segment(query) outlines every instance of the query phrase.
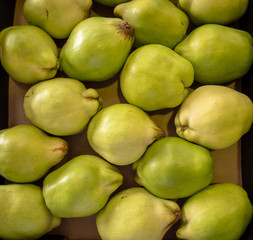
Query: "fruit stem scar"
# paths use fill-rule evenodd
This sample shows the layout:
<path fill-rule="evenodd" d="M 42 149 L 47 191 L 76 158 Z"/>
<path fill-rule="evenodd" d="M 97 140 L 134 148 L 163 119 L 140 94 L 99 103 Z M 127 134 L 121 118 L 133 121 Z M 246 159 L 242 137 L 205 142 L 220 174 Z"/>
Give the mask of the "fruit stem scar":
<path fill-rule="evenodd" d="M 155 139 L 158 139 L 156 140 L 163 138 L 165 135 L 165 133 L 163 129 L 159 128 L 155 128 L 156 136 L 155 134 Z"/>
<path fill-rule="evenodd" d="M 134 27 L 126 22 L 125 20 L 124 22 L 123 22 L 120 24 L 119 25 L 120 31 L 119 32 L 123 33 L 125 36 L 125 38 L 133 38 L 134 36 Z"/>
<path fill-rule="evenodd" d="M 174 221 L 174 223 L 175 223 L 181 219 L 182 217 L 182 215 L 180 211 L 175 211 L 174 214 L 176 217 Z"/>
<path fill-rule="evenodd" d="M 185 87 L 185 83 L 182 78 L 181 80 L 180 78 L 180 80 L 184 87 Z"/>
<path fill-rule="evenodd" d="M 132 28 L 131 25 L 127 24 L 125 26 L 126 29 L 131 29 Z"/>
<path fill-rule="evenodd" d="M 161 231 L 164 232 L 166 233 L 171 226 L 172 226 L 182 218 L 182 215 L 180 211 L 176 211 L 173 213 L 175 217 L 175 219 L 167 225 L 166 224 L 165 228 Z"/>
<path fill-rule="evenodd" d="M 185 125 L 181 125 L 181 130 L 184 131 L 187 129 L 189 129 L 189 127 Z"/>

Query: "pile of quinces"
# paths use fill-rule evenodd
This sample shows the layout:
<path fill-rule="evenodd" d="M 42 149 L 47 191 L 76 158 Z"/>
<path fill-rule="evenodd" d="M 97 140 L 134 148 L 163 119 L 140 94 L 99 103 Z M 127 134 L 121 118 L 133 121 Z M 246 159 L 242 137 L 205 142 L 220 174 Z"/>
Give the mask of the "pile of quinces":
<path fill-rule="evenodd" d="M 253 105 L 251 99 L 243 93 L 226 85 L 239 79 L 247 73 L 251 67 L 253 59 L 252 36 L 247 32 L 232 25 L 245 14 L 249 4 L 247 0 L 211 0 L 182 0 L 172 2 L 168 0 L 93 0 L 36 0 L 25 0 L 23 10 L 27 25 L 10 26 L 0 33 L 0 49 L 2 66 L 14 81 L 30 86 L 24 97 L 23 108 L 26 117 L 32 123 L 13 126 L 0 132 L 0 174 L 10 183 L 0 186 L 0 238 L 5 239 L 37 239 L 60 225 L 62 218 L 86 217 L 96 214 L 96 226 L 102 240 L 161 240 L 176 222 L 180 222 L 174 238 L 197 240 L 235 240 L 241 238 L 252 218 L 252 205 L 245 190 L 237 184 L 227 182 L 211 184 L 213 177 L 213 161 L 211 152 L 229 147 L 237 142 L 250 130 L 253 120 Z M 102 99 L 96 88 L 85 88 L 86 82 L 100 82 L 108 80 L 119 74 L 119 91 L 127 101 L 103 107 Z M 97 155 L 86 154 L 77 156 L 56 168 L 69 151 L 69 144 L 63 137 L 80 133 L 87 129 L 87 141 Z M 165 136 L 165 131 L 150 118 L 149 112 L 178 107 L 174 122 L 177 136 Z M 139 186 L 116 191 L 123 182 L 123 175 L 117 167 L 131 165 L 135 173 L 135 181 Z M 112 10 L 113 16 L 91 16 L 94 3 Z M 44 180 L 41 187 L 34 183 L 39 179 Z M 65 43 L 59 48 L 56 41 L 60 39 Z M 178 199 L 185 199 L 181 207 Z"/>

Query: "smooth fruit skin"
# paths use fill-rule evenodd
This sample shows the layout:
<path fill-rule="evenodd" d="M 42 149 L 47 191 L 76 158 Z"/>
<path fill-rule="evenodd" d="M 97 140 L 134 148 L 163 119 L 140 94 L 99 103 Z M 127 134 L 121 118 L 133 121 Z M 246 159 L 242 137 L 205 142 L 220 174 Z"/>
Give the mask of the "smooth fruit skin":
<path fill-rule="evenodd" d="M 139 108 L 129 104 L 114 104 L 99 111 L 91 120 L 88 126 L 87 135 L 89 143 L 93 149 L 105 159 L 110 162 L 117 165 L 128 165 L 138 160 L 146 150 L 149 145 L 157 139 L 163 136 L 164 134 L 163 130 L 156 125 L 144 111 Z"/>
<path fill-rule="evenodd" d="M 15 240 L 19 240 L 37 239 L 48 232 L 57 227 L 61 224 L 61 219 L 53 216 L 48 209 L 45 204 L 41 189 L 41 188 L 35 185 L 31 184 L 10 184 L 8 185 L 1 185 L 0 188 L 0 235 L 1 239 Z"/>
<path fill-rule="evenodd" d="M 203 84 L 220 84 L 235 80 L 246 74 L 252 65 L 253 57 L 252 37 L 248 32 L 230 27 L 218 25 L 219 24 L 205 24 L 195 29 L 182 41 L 174 48 L 177 53 L 191 62 L 194 68 L 196 81 Z"/>
<path fill-rule="evenodd" d="M 114 7 L 119 4 L 130 1 L 128 0 L 94 0 L 94 1 L 106 6 L 110 7 Z"/>
<path fill-rule="evenodd" d="M 20 183 L 31 182 L 38 180 L 47 173 L 49 169 L 59 163 L 68 152 L 68 143 L 61 138 L 49 136 L 33 125 L 25 125 L 21 124 L 0 131 L 0 174 L 5 178 L 11 181 Z"/>
<path fill-rule="evenodd" d="M 73 135 L 79 133 L 84 130 L 90 119 L 101 107 L 101 99 L 96 90 L 91 88 L 87 89 L 85 87 L 80 81 L 68 78 L 56 78 L 38 83 L 29 88 L 24 97 L 24 101 L 23 106 L 26 117 L 36 126 L 51 134 L 60 136 Z"/>
<path fill-rule="evenodd" d="M 183 58 L 168 47 L 158 44 L 148 44 L 137 49 L 129 56 L 120 74 L 120 87 L 124 96 L 129 103 L 137 106 L 146 111 L 152 111 L 167 108 L 172 108 L 180 105 L 189 93 L 188 87 L 190 87 L 194 80 L 194 70 L 191 63 L 187 60 Z"/>
<path fill-rule="evenodd" d="M 84 20 L 75 27 L 71 33 L 66 43 L 62 49 L 60 55 L 60 63 L 63 70 L 68 76 L 83 81 L 104 81 L 109 79 L 118 73 L 124 64 L 132 47 L 134 39 L 134 28 L 121 19 L 117 18 L 92 17 Z"/>
<path fill-rule="evenodd" d="M 111 194 L 122 184 L 123 177 L 117 168 L 104 160 L 95 156 L 89 155 L 81 155 L 72 159 L 56 170 L 48 174 L 44 180 L 43 185 L 43 194 L 47 206 L 54 216 L 63 218 L 82 217 L 89 216 L 96 213 L 102 208 L 103 208 Z"/>
<path fill-rule="evenodd" d="M 11 78 L 19 82 L 27 84 L 33 84 L 43 80 L 49 79 L 53 78 L 56 74 L 59 67 L 58 58 L 58 49 L 55 43 L 51 37 L 44 31 L 36 26 L 23 25 L 21 26 L 12 26 L 5 29 L 1 31 L 0 38 L 0 51 L 1 61 L 2 65 Z"/>
<path fill-rule="evenodd" d="M 222 3 L 218 0 L 179 0 L 179 4 L 180 8 L 186 12 L 190 18 L 192 22 L 193 22 L 197 25 L 212 23 L 227 25 L 236 21 L 243 16 L 247 9 L 249 0 L 223 0 Z"/>
<path fill-rule="evenodd" d="M 100 235 L 101 239 L 106 240 L 155 240 L 162 240 L 164 235 L 169 229 L 174 224 L 179 220 L 181 216 L 180 209 L 176 202 L 158 198 L 153 195 L 143 188 L 134 187 L 124 190 L 118 193 L 110 199 L 106 206 L 97 214 L 96 221 L 97 228 Z"/>
<path fill-rule="evenodd" d="M 253 121 L 253 105 L 251 99 L 246 95 L 238 91 L 228 87 L 217 85 L 205 85 L 196 89 L 188 96 L 179 109 L 176 115 L 175 120 L 176 131 L 179 136 L 187 140 L 198 144 L 208 148 L 216 150 L 226 148 L 236 143 L 245 133 L 249 131 Z"/>
<path fill-rule="evenodd" d="M 58 39 L 62 39 L 67 38 L 74 27 L 80 22 L 85 19 L 89 16 L 89 11 L 92 5 L 92 0 L 53 0 L 55 1 L 47 0 L 25 0 L 24 4 L 23 9 L 24 16 L 28 24 L 37 26 L 41 28 L 54 38 Z"/>
<path fill-rule="evenodd" d="M 161 44 L 166 46 L 172 48 L 182 40 L 185 35 L 188 28 L 189 22 L 188 16 L 184 12 L 178 8 L 172 3 L 166 0 L 133 0 L 128 2 L 117 5 L 114 9 L 114 14 L 121 17 L 135 28 L 135 41 L 134 45 L 136 48 L 146 44 L 153 44 L 151 43 Z"/>
<path fill-rule="evenodd" d="M 241 187 L 233 183 L 217 183 L 219 184 L 211 185 L 192 196 L 186 201 L 182 207 L 182 226 L 177 231 L 177 237 L 181 239 L 192 240 L 238 240 L 244 232 L 252 217 L 252 205 L 245 190 Z"/>
<path fill-rule="evenodd" d="M 133 167 L 136 171 L 136 175 L 135 179 L 137 183 L 143 186 L 153 194 L 158 197 L 168 199 L 175 199 L 187 197 L 193 194 L 209 185 L 213 178 L 213 160 L 210 151 L 205 148 L 187 141 L 181 138 L 175 137 L 166 137 L 155 142 L 149 147 L 140 160 L 134 163 Z"/>

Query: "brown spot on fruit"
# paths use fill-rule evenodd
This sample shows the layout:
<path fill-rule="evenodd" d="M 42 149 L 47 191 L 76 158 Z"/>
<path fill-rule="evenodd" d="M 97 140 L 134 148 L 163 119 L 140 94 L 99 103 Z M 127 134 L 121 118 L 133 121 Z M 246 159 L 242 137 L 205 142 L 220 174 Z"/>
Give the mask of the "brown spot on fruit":
<path fill-rule="evenodd" d="M 129 24 L 126 21 L 122 22 L 119 26 L 120 30 L 119 32 L 125 35 L 125 38 L 132 38 L 134 37 L 134 33 L 135 31 L 133 26 Z"/>
<path fill-rule="evenodd" d="M 189 128 L 188 126 L 184 125 L 181 126 L 181 131 L 184 131 Z"/>

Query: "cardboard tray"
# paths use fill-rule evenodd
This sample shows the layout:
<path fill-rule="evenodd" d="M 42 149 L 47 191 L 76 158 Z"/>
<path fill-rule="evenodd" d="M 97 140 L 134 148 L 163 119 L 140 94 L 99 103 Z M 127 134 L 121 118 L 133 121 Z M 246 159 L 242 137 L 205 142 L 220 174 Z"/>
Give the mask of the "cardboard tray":
<path fill-rule="evenodd" d="M 243 186 L 248 193 L 251 200 L 253 200 L 253 184 L 251 180 L 253 173 L 253 133 L 252 128 L 249 132 L 243 136 L 241 140 L 229 148 L 217 151 L 212 151 L 212 155 L 214 160 L 214 174 L 213 183 L 224 182 L 233 182 Z M 0 116 L 0 125 L 1 129 L 14 126 L 20 124 L 30 124 L 24 114 L 22 105 L 24 95 L 30 86 L 19 83 L 9 78 L 1 65 L 0 97 L 1 95 Z M 42 239 L 66 239 L 75 240 L 79 239 L 88 240 L 95 240 L 100 239 L 95 224 L 95 214 L 89 217 L 79 218 L 63 219 L 60 226 L 41 238 Z M 83 82 L 87 88 L 95 88 L 103 99 L 103 108 L 115 103 L 126 102 L 119 89 L 119 74 L 114 77 L 104 82 L 97 83 Z M 11 0 L 0 2 L 1 29 L 13 25 L 21 25 L 26 24 L 22 10 L 24 0 Z M 64 137 L 69 143 L 69 151 L 66 157 L 55 168 L 63 164 L 67 161 L 76 156 L 83 154 L 90 154 L 97 155 L 91 148 L 88 143 L 86 135 L 86 129 L 81 133 L 76 135 Z M 178 108 L 172 108 L 159 111 L 149 112 L 151 117 L 165 132 L 165 136 L 176 136 L 175 128 L 173 122 Z M 243 92 L 253 99 L 253 75 L 252 68 L 246 76 L 229 84 L 229 86 Z M 134 180 L 134 173 L 130 165 L 128 166 L 119 167 L 124 177 L 123 185 L 115 192 L 131 187 L 138 186 Z M 252 0 L 250 4 L 248 11 L 239 23 L 240 28 L 249 31 L 252 35 L 252 24 L 253 20 L 252 11 Z M 91 16 L 99 15 L 108 17 L 113 16 L 112 9 L 103 6 L 99 4 L 93 3 Z M 163 239 L 168 240 L 176 240 L 175 231 L 178 227 L 178 223 L 171 228 Z M 253 239 L 251 236 L 253 231 L 252 222 L 242 238 L 246 240 Z M 55 40 L 60 49 L 66 40 Z M 0 184 L 5 184 L 6 180 L 1 178 Z M 43 178 L 34 184 L 41 185 Z M 65 76 L 60 71 L 58 76 Z"/>

